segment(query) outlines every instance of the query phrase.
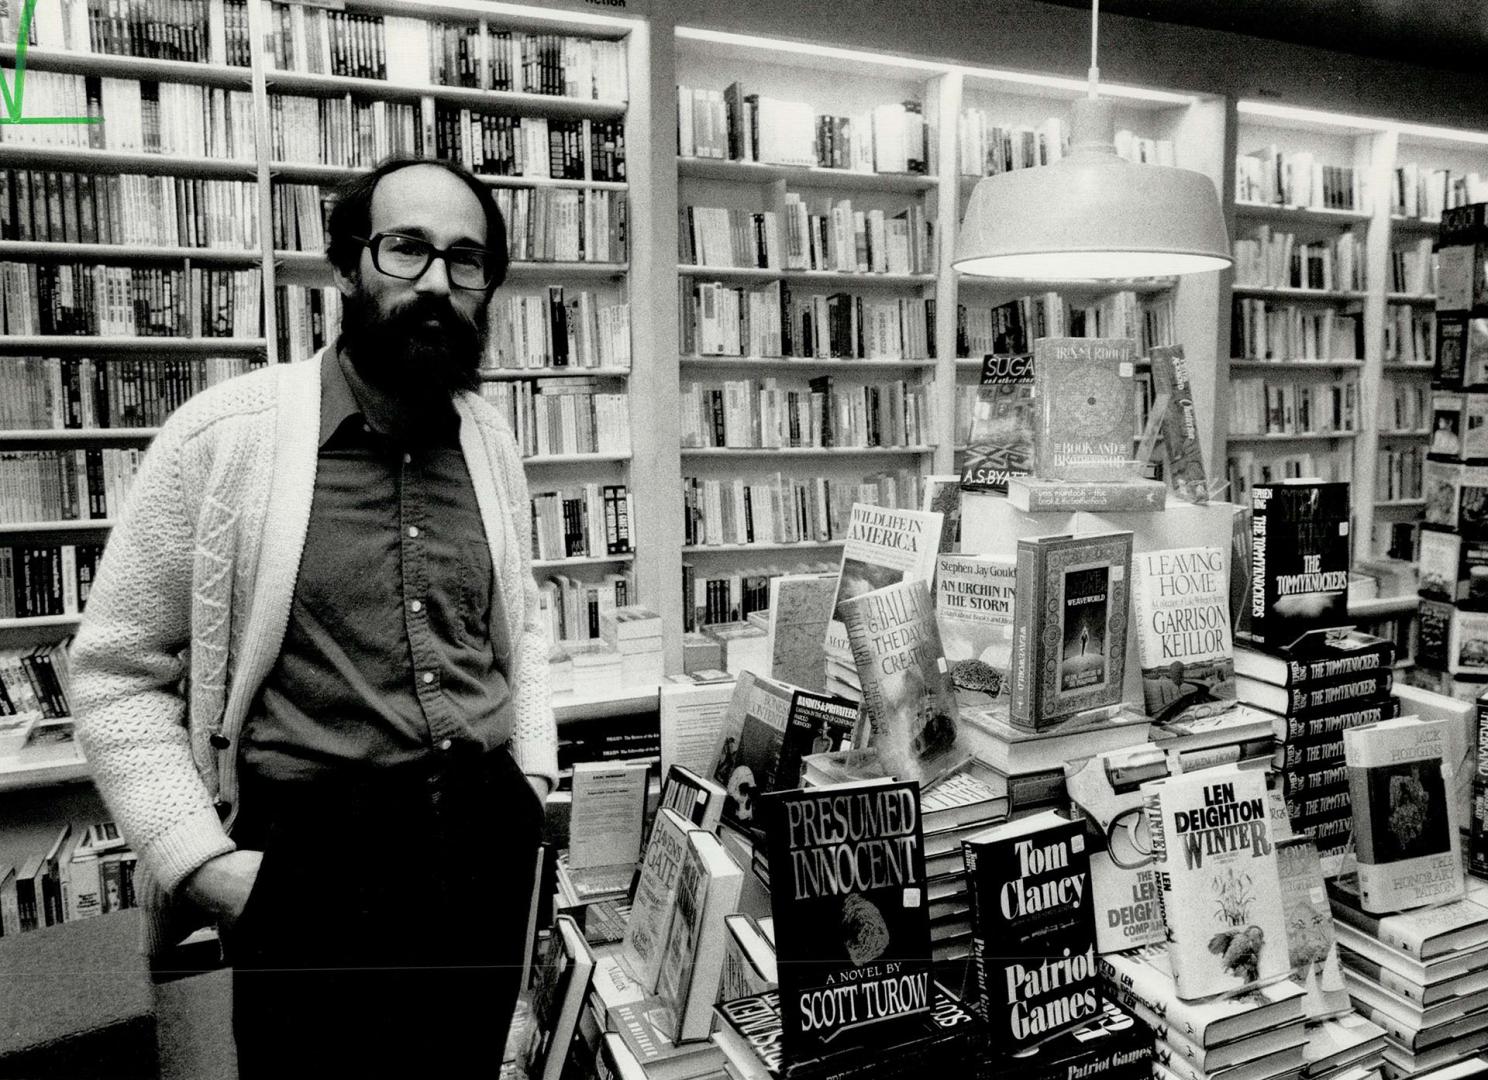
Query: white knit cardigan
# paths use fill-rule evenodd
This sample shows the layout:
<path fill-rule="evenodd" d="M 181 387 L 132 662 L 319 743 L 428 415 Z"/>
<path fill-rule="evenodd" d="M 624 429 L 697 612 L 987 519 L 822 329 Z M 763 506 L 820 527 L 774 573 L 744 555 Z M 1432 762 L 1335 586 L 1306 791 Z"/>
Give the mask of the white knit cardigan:
<path fill-rule="evenodd" d="M 235 849 L 229 833 L 238 812 L 238 738 L 248 710 L 281 651 L 308 525 L 318 458 L 321 363 L 311 362 L 273 366 L 226 382 L 196 395 L 168 419 L 149 450 L 101 561 L 70 657 L 78 737 L 106 804 L 139 855 L 138 891 L 148 911 L 145 946 L 152 955 L 206 921 L 189 904 L 173 902 L 171 894 L 185 877 L 212 857 Z M 502 418 L 475 394 L 464 394 L 455 402 L 462 421 L 460 440 L 491 549 L 512 648 L 513 754 L 524 773 L 557 782 L 556 735 L 549 694 L 546 634 L 538 620 L 538 592 L 530 570 L 531 530 L 527 487 L 514 439 Z"/>

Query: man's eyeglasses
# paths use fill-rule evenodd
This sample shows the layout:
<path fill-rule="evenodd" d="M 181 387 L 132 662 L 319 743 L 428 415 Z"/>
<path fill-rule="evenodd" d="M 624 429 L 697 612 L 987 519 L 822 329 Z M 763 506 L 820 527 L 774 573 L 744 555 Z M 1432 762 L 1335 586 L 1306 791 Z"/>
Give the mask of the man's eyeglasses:
<path fill-rule="evenodd" d="M 444 259 L 450 284 L 457 288 L 474 290 L 487 288 L 494 278 L 496 269 L 490 252 L 483 248 L 458 245 L 439 250 L 424 240 L 398 234 L 378 234 L 370 238 L 352 237 L 369 248 L 375 269 L 386 275 L 405 280 L 417 280 L 426 272 L 435 259 Z"/>

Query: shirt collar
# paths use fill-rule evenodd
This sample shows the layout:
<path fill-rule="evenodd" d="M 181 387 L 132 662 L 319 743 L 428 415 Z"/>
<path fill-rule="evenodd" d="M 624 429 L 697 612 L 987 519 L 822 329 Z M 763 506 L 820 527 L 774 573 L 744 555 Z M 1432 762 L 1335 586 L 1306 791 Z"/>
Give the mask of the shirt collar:
<path fill-rule="evenodd" d="M 342 367 L 340 350 L 333 345 L 325 347 L 321 360 L 321 411 L 319 435 L 319 444 L 322 448 L 347 419 L 362 413 Z"/>
<path fill-rule="evenodd" d="M 401 424 L 397 405 L 384 397 L 357 374 L 349 358 L 335 344 L 326 347 L 321 359 L 321 383 L 322 389 L 319 446 L 323 449 L 331 438 L 349 419 L 354 418 L 383 435 L 406 440 L 409 433 L 400 433 Z M 457 410 L 451 406 L 447 425 L 440 424 L 437 431 L 417 433 L 413 440 L 453 445 L 457 444 L 461 421 Z"/>

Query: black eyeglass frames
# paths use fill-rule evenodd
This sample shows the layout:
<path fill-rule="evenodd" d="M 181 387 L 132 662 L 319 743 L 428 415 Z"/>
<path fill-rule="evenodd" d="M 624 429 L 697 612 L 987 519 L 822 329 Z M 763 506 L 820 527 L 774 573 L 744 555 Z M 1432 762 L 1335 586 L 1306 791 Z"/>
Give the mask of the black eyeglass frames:
<path fill-rule="evenodd" d="M 495 269 L 491 253 L 483 248 L 460 245 L 439 249 L 419 238 L 392 233 L 381 233 L 369 238 L 352 237 L 369 248 L 375 269 L 384 274 L 404 280 L 416 280 L 424 274 L 435 259 L 444 259 L 451 286 L 458 288 L 474 290 L 487 288 L 493 279 Z"/>

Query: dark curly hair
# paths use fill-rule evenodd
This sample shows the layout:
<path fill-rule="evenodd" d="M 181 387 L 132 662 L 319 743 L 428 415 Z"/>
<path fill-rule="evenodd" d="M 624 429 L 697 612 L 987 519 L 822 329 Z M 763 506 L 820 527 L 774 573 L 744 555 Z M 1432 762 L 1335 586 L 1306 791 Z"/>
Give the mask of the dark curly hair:
<path fill-rule="evenodd" d="M 370 206 L 377 185 L 385 176 L 410 166 L 425 165 L 441 168 L 458 178 L 475 194 L 483 209 L 487 223 L 486 246 L 492 256 L 495 272 L 488 293 L 501 284 L 505 277 L 509 261 L 505 221 L 487 185 L 459 164 L 447 160 L 390 157 L 369 172 L 354 177 L 338 189 L 328 224 L 327 256 L 331 264 L 344 274 L 351 275 L 358 265 L 363 245 L 353 237 L 368 237 L 370 228 Z"/>

